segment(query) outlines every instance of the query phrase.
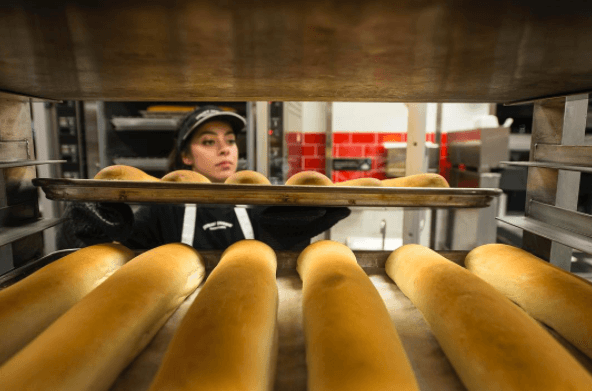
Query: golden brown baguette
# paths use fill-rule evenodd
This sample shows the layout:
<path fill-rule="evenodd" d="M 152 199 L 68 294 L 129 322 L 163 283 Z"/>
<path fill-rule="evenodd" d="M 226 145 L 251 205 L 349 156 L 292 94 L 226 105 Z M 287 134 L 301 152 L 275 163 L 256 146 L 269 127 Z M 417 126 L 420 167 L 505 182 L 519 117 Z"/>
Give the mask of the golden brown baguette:
<path fill-rule="evenodd" d="M 81 391 L 107 390 L 119 374 L 148 343 L 173 312 L 190 293 L 195 290 L 204 277 L 205 269 L 200 256 L 194 249 L 183 244 L 167 244 L 146 252 L 128 262 L 58 319 L 35 339 L 0 368 L 0 383 L 4 391 L 40 390 Z"/>
<path fill-rule="evenodd" d="M 160 181 L 171 182 L 198 183 L 212 183 L 209 179 L 203 175 L 197 172 L 190 170 L 177 170 L 169 173 L 162 177 Z"/>
<path fill-rule="evenodd" d="M 476 248 L 469 253 L 465 260 L 466 268 L 473 273 L 489 283 L 511 300 L 517 304 L 533 317 L 552 328 L 592 359 L 592 284 L 585 280 L 550 264 L 519 248 L 501 244 L 488 244 Z"/>
<path fill-rule="evenodd" d="M 446 188 L 450 187 L 448 183 L 445 178 L 438 174 L 430 173 L 423 173 L 419 174 L 396 178 L 382 180 L 382 185 L 388 187 L 423 187 L 442 188 Z"/>
<path fill-rule="evenodd" d="M 0 365 L 22 348 L 33 339 L 55 320 L 101 283 L 117 269 L 134 256 L 132 251 L 119 244 L 99 244 L 82 249 L 68 255 L 42 268 L 24 279 L 5 289 L 0 292 Z"/>
<path fill-rule="evenodd" d="M 383 301 L 370 279 L 358 264 L 352 251 L 344 245 L 333 241 L 319 241 L 308 246 L 299 256 L 297 262 L 297 269 L 303 281 L 303 311 L 309 391 L 347 390 L 419 390 L 418 386 L 409 362 L 398 335 Z"/>
<path fill-rule="evenodd" d="M 335 183 L 335 186 L 361 186 L 378 187 L 383 186 L 382 182 L 379 179 L 375 178 L 356 178 L 358 179 L 349 180 Z"/>
<path fill-rule="evenodd" d="M 303 171 L 293 175 L 286 181 L 285 185 L 308 186 L 332 186 L 333 182 L 327 177 L 321 173 L 314 171 Z"/>
<path fill-rule="evenodd" d="M 276 321 L 277 317 L 278 295 L 275 276 L 277 263 L 274 251 L 264 243 L 254 240 L 243 240 L 232 245 L 224 252 L 219 263 L 212 272 L 175 333 L 152 385 L 150 391 L 164 390 L 171 391 L 191 390 L 212 391 L 224 390 L 243 391 L 255 391 L 272 390 L 274 378 L 277 349 Z"/>
<path fill-rule="evenodd" d="M 387 259 L 386 271 L 401 290 L 423 314 L 433 333 L 464 384 L 471 391 L 543 391 L 592 390 L 592 377 L 562 346 L 533 319 L 490 285 L 467 270 L 425 247 L 417 245 L 406 245 L 394 251 Z"/>
<path fill-rule="evenodd" d="M 147 174 L 143 171 L 134 167 L 123 165 L 114 165 L 106 167 L 101 170 L 95 175 L 94 179 L 99 180 L 114 180 L 137 181 L 159 181 L 159 179 Z"/>
<path fill-rule="evenodd" d="M 243 170 L 235 173 L 226 179 L 224 183 L 227 184 L 256 184 L 271 185 L 270 181 L 263 175 L 258 172 L 254 171 L 247 170 Z"/>

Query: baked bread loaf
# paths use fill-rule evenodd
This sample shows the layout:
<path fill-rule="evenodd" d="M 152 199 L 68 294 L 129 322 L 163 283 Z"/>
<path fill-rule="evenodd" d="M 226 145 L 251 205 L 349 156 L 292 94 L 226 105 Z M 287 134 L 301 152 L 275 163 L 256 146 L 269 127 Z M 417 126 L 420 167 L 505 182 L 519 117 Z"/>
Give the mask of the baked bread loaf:
<path fill-rule="evenodd" d="M 149 391 L 163 390 L 172 391 L 190 390 L 213 391 L 223 390 L 244 391 L 273 390 L 277 349 L 276 321 L 277 317 L 278 295 L 275 275 L 277 266 L 275 252 L 264 243 L 254 240 L 244 240 L 231 245 L 222 255 L 219 263 L 212 272 L 177 329 Z"/>
<path fill-rule="evenodd" d="M 290 186 L 294 185 L 301 186 L 332 186 L 333 182 L 327 177 L 321 173 L 314 171 L 304 171 L 295 174 L 288 179 L 285 184 Z"/>
<path fill-rule="evenodd" d="M 177 170 L 169 173 L 162 177 L 160 181 L 171 182 L 198 183 L 212 183 L 209 179 L 203 175 L 197 172 L 190 170 Z"/>
<path fill-rule="evenodd" d="M 4 391 L 41 390 L 79 391 L 84 390 L 107 390 L 119 374 L 148 343 L 173 312 L 191 292 L 195 290 L 204 277 L 205 269 L 200 256 L 194 249 L 183 244 L 167 244 L 141 254 L 124 265 L 52 324 L 35 339 L 0 368 L 0 383 Z"/>
<path fill-rule="evenodd" d="M 438 174 L 430 173 L 423 173 L 419 174 L 396 178 L 382 180 L 382 185 L 388 187 L 419 187 L 442 188 L 446 188 L 450 187 L 448 183 L 445 178 Z"/>
<path fill-rule="evenodd" d="M 552 328 L 592 359 L 592 284 L 585 280 L 561 269 L 519 248 L 501 244 L 488 244 L 475 248 L 466 256 L 465 263 L 467 269 L 490 284 L 536 319 Z"/>
<path fill-rule="evenodd" d="M 100 244 L 81 249 L 68 255 L 42 268 L 20 281 L 0 291 L 0 365 L 16 353 L 39 334 L 48 326 L 107 278 L 111 274 L 135 255 L 132 251 L 119 244 Z"/>
<path fill-rule="evenodd" d="M 440 345 L 466 387 L 471 391 L 592 390 L 592 377 L 556 340 L 533 319 L 490 285 L 464 268 L 448 260 L 432 250 L 418 245 L 406 245 L 394 251 L 387 259 L 386 271 L 401 290 L 423 314 Z"/>
<path fill-rule="evenodd" d="M 143 171 L 134 167 L 123 165 L 114 165 L 106 167 L 101 170 L 95 175 L 94 179 L 99 180 L 114 180 L 137 181 L 159 181 L 159 179 L 147 174 Z"/>
<path fill-rule="evenodd" d="M 335 186 L 361 186 L 378 187 L 382 186 L 382 182 L 379 179 L 375 178 L 356 178 L 358 179 L 349 180 L 335 183 Z"/>
<path fill-rule="evenodd" d="M 342 391 L 375 390 L 419 390 L 414 374 L 383 300 L 367 275 L 357 263 L 355 256 L 349 248 L 339 243 L 327 240 L 313 243 L 303 250 L 297 261 L 297 269 L 303 281 L 303 316 L 308 376 L 308 391 L 338 390 Z"/>
<path fill-rule="evenodd" d="M 254 171 L 247 170 L 243 170 L 235 173 L 227 178 L 224 183 L 227 184 L 256 184 L 271 185 L 270 181 L 263 175 L 258 172 Z"/>

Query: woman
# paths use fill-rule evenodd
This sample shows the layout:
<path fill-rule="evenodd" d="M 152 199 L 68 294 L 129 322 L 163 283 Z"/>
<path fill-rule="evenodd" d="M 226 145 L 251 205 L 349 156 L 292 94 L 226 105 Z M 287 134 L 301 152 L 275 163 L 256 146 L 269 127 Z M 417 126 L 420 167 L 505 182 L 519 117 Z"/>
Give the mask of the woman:
<path fill-rule="evenodd" d="M 127 204 L 92 204 L 71 204 L 69 210 L 70 220 L 64 224 L 65 231 L 61 238 L 78 238 L 84 246 L 105 241 L 116 240 L 131 248 L 146 249 L 173 242 L 182 242 L 203 250 L 214 249 L 224 249 L 236 241 L 244 239 L 258 239 L 277 249 L 301 249 L 310 243 L 310 239 L 328 229 L 340 220 L 348 216 L 350 212 L 347 208 L 274 207 L 257 207 L 247 208 L 224 205 L 143 205 L 134 215 Z M 207 177 L 211 182 L 221 183 L 237 171 L 238 149 L 236 143 L 236 134 L 244 128 L 246 121 L 239 115 L 221 110 L 214 106 L 205 106 L 188 115 L 179 128 L 174 150 L 170 155 L 169 170 L 191 169 Z M 83 247 L 78 243 L 67 243 L 59 247 Z"/>

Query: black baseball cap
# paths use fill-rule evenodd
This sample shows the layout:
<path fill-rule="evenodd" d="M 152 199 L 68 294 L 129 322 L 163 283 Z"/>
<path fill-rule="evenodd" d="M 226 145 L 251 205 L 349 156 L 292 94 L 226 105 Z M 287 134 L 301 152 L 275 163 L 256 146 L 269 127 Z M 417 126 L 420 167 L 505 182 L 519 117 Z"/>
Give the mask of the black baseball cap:
<path fill-rule="evenodd" d="M 183 145 L 188 141 L 195 130 L 201 125 L 212 120 L 220 120 L 228 122 L 235 134 L 245 128 L 246 124 L 245 118 L 235 113 L 223 110 L 216 106 L 208 105 L 195 110 L 186 117 L 185 118 L 179 127 L 176 145 L 179 151 L 180 151 Z"/>

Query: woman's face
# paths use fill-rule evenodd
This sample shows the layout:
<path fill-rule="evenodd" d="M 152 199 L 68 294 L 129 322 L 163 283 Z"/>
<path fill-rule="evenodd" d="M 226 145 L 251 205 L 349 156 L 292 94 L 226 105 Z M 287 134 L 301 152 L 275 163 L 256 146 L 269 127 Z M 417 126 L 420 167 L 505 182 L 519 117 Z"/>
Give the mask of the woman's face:
<path fill-rule="evenodd" d="M 182 157 L 184 164 L 191 166 L 193 170 L 207 177 L 212 182 L 223 182 L 230 176 L 236 172 L 238 157 L 238 150 L 234 134 L 231 127 L 228 123 L 221 121 L 211 121 L 200 126 L 195 132 L 191 138 L 189 144 L 189 153 L 184 153 Z"/>

